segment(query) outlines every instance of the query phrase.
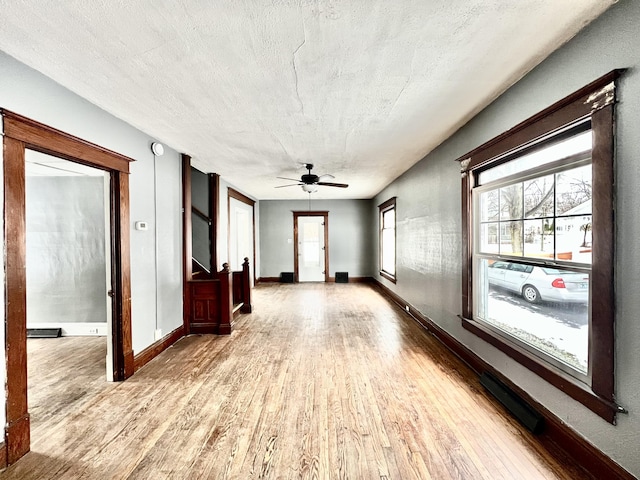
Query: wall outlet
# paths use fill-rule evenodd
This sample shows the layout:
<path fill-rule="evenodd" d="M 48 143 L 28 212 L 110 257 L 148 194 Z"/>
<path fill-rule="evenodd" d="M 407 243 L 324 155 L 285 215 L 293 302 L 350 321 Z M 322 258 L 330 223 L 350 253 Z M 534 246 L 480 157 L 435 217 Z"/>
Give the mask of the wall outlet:
<path fill-rule="evenodd" d="M 154 340 L 160 340 L 162 337 L 162 330 L 160 329 L 156 329 L 154 333 Z"/>
<path fill-rule="evenodd" d="M 88 331 L 89 334 L 96 335 L 98 334 L 98 328 L 89 328 Z"/>

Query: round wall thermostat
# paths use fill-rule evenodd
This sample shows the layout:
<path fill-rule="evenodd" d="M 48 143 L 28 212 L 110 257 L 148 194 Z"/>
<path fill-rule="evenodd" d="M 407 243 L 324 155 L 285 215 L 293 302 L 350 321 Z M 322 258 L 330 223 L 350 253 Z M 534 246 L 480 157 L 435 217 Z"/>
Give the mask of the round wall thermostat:
<path fill-rule="evenodd" d="M 162 144 L 155 142 L 151 144 L 151 149 L 155 156 L 162 156 L 164 153 L 164 148 Z"/>

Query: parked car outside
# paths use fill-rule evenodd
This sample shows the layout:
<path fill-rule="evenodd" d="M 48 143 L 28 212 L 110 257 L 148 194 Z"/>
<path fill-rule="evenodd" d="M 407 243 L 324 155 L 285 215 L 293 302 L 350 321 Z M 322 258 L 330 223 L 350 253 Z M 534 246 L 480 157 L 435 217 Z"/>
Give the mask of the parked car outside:
<path fill-rule="evenodd" d="M 503 288 L 521 295 L 527 302 L 534 303 L 542 301 L 574 303 L 588 303 L 589 295 L 589 276 L 584 273 L 561 270 L 555 268 L 527 265 L 519 263 L 504 261 L 496 261 L 488 267 L 488 280 L 490 285 Z"/>

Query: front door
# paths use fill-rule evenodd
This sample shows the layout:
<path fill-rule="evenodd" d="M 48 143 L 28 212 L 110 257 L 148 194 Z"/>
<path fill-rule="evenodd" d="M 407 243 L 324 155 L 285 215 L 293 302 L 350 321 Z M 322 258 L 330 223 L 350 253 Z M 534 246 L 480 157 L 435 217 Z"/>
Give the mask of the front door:
<path fill-rule="evenodd" d="M 296 228 L 297 234 L 296 244 L 297 246 L 297 254 L 296 258 L 298 278 L 298 282 L 324 282 L 326 275 L 325 254 L 326 250 L 325 239 L 325 232 L 326 224 L 324 216 L 298 216 Z"/>

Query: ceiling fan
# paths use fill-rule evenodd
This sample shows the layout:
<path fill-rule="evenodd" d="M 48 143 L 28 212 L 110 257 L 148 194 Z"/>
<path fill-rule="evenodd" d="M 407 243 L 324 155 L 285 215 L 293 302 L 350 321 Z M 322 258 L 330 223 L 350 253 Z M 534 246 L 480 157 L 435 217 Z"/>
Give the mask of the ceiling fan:
<path fill-rule="evenodd" d="M 283 177 L 276 177 L 280 179 L 294 181 L 298 183 L 278 186 L 274 188 L 280 188 L 300 185 L 305 192 L 310 193 L 317 191 L 317 186 L 326 186 L 343 188 L 347 188 L 348 184 L 328 182 L 324 181 L 326 179 L 331 179 L 336 178 L 332 175 L 326 174 L 320 176 L 310 173 L 314 165 L 305 162 L 304 167 L 308 170 L 308 174 L 303 174 L 299 180 Z"/>

